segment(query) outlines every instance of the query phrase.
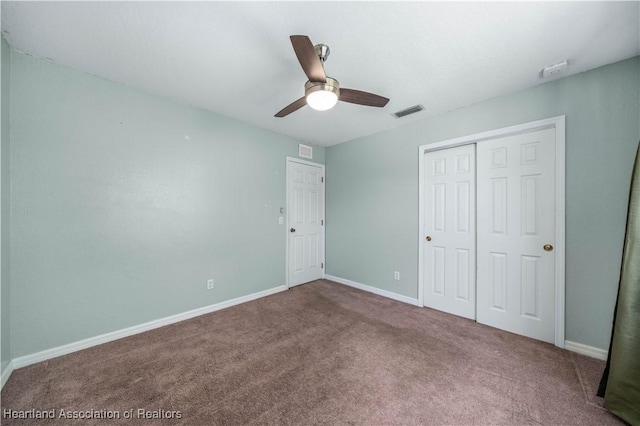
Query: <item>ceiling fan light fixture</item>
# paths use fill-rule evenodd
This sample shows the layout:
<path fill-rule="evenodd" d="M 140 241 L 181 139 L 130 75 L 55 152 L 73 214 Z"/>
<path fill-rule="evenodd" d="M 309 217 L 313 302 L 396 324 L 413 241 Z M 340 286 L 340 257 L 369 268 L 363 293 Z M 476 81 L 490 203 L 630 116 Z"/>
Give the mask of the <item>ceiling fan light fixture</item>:
<path fill-rule="evenodd" d="M 339 83 L 334 79 L 327 77 L 326 79 L 326 83 L 308 82 L 305 85 L 305 95 L 307 103 L 310 107 L 316 110 L 323 111 L 333 108 L 336 104 L 339 98 Z"/>
<path fill-rule="evenodd" d="M 312 108 L 319 111 L 323 111 L 328 110 L 332 108 L 336 105 L 338 99 L 337 95 L 333 92 L 321 89 L 321 90 L 314 91 L 306 95 L 307 104 Z"/>

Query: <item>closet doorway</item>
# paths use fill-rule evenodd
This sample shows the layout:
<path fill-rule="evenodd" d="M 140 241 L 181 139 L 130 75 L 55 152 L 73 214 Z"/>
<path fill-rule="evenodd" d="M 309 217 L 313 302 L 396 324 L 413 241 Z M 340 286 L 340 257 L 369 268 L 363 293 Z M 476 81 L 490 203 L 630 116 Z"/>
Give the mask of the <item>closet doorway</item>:
<path fill-rule="evenodd" d="M 475 320 L 481 323 L 564 347 L 564 116 L 460 138 L 420 147 L 420 185 L 419 300 L 425 306 Z"/>

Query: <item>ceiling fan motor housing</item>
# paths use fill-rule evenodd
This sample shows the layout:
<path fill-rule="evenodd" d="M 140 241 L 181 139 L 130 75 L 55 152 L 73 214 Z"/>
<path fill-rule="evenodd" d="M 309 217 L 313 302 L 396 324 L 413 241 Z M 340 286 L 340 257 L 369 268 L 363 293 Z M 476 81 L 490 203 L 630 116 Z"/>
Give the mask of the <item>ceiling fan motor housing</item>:
<path fill-rule="evenodd" d="M 315 82 L 307 81 L 305 84 L 305 95 L 307 96 L 311 93 L 318 91 L 327 91 L 335 93 L 339 98 L 339 82 L 332 78 L 326 76 L 326 83 L 319 82 Z"/>
<path fill-rule="evenodd" d="M 339 81 L 326 76 L 326 82 L 314 82 L 308 81 L 305 84 L 305 97 L 309 106 L 317 110 L 324 110 L 332 108 L 340 97 Z"/>

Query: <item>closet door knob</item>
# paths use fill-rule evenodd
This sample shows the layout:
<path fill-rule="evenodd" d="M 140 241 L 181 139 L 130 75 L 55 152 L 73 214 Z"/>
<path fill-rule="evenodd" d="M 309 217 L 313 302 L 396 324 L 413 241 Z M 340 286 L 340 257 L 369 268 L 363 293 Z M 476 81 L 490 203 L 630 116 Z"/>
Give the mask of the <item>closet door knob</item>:
<path fill-rule="evenodd" d="M 426 241 L 430 242 L 432 240 L 431 236 L 426 236 Z"/>
<path fill-rule="evenodd" d="M 548 252 L 552 251 L 553 250 L 553 246 L 549 244 L 547 244 L 543 246 L 543 249 Z"/>
<path fill-rule="evenodd" d="M 290 231 L 292 233 L 296 232 L 296 229 L 295 228 L 291 228 Z"/>

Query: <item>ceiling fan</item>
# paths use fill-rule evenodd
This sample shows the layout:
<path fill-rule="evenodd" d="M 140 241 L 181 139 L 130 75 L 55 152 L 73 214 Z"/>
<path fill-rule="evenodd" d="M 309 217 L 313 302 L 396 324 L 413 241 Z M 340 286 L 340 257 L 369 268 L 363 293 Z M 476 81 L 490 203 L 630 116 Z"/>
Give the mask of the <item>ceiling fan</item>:
<path fill-rule="evenodd" d="M 383 107 L 388 103 L 389 99 L 378 95 L 353 89 L 341 88 L 338 81 L 325 75 L 324 66 L 330 52 L 329 47 L 323 44 L 313 45 L 308 37 L 304 35 L 292 35 L 290 37 L 293 48 L 302 67 L 309 80 L 305 84 L 305 96 L 295 101 L 278 112 L 274 117 L 284 117 L 306 105 L 318 110 L 327 110 L 333 107 L 338 100 L 361 105 L 379 107 Z"/>

